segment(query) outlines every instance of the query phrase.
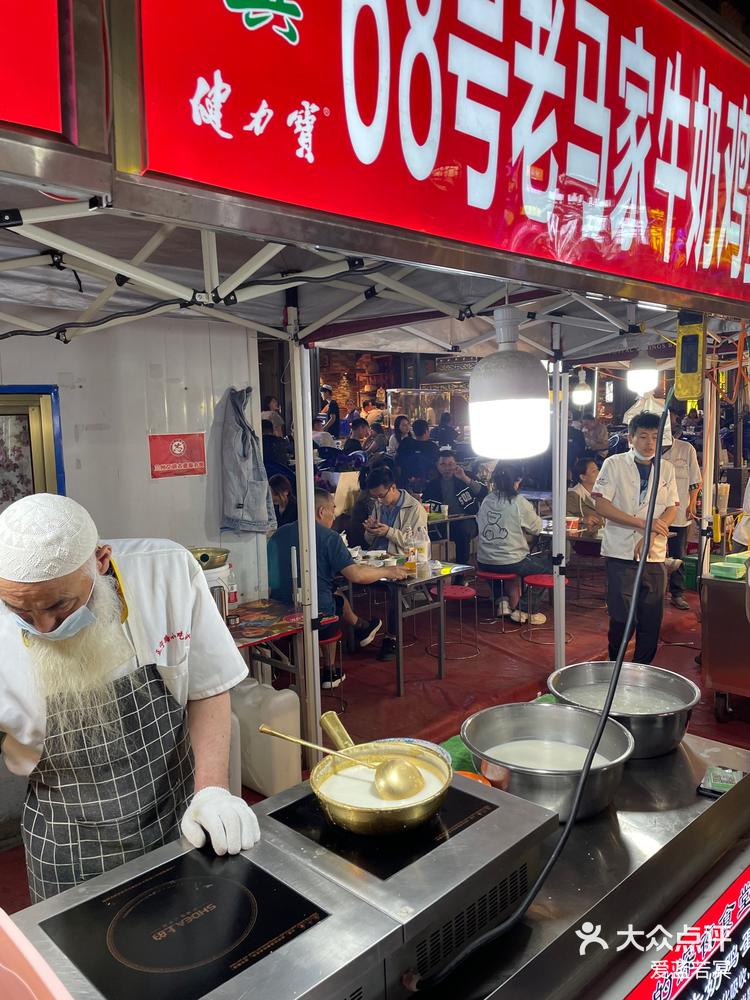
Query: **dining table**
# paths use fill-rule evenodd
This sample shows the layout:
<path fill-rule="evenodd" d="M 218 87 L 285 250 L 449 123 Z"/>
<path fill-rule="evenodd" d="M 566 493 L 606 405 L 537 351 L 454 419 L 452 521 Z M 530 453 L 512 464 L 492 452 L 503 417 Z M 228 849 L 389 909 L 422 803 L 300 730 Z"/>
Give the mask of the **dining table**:
<path fill-rule="evenodd" d="M 293 675 L 301 706 L 306 705 L 306 689 L 305 670 L 301 669 L 304 657 L 303 626 L 303 615 L 301 610 L 293 605 L 271 599 L 261 599 L 230 607 L 228 614 L 231 621 L 234 616 L 239 620 L 228 627 L 239 651 L 246 651 L 251 666 L 253 661 Z M 306 739 L 314 739 L 316 734 L 307 732 L 305 712 L 301 711 L 301 736 Z M 291 657 L 280 650 L 276 644 L 283 639 L 289 639 L 291 643 Z M 336 616 L 321 617 L 321 625 L 329 625 L 338 621 Z"/>

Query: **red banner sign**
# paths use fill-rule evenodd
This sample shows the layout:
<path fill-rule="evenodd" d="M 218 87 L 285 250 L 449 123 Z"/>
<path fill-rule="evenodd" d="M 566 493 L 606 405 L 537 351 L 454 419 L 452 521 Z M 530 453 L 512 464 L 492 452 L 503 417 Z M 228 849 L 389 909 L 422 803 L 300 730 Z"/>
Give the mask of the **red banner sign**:
<path fill-rule="evenodd" d="M 254 195 L 591 269 L 739 299 L 750 297 L 748 186 L 750 163 L 750 68 L 655 0 L 335 0 L 140 0 L 148 170 Z"/>
<path fill-rule="evenodd" d="M 156 479 L 180 476 L 199 476 L 206 475 L 205 435 L 201 433 L 190 433 L 178 435 L 166 434 L 148 435 L 151 479 Z"/>
<path fill-rule="evenodd" d="M 60 44 L 58 0 L 3 0 L 1 11 L 3 50 L 0 60 L 0 121 L 35 129 L 58 133 L 62 132 Z"/>
<path fill-rule="evenodd" d="M 750 869 L 746 869 L 709 908 L 692 927 L 685 927 L 674 946 L 654 960 L 651 973 L 628 994 L 625 1000 L 675 1000 L 679 995 L 694 1000 L 722 1000 L 726 998 L 738 999 L 747 995 L 744 991 L 750 981 L 750 974 L 747 967 L 750 948 L 750 927 L 747 919 L 750 914 Z"/>

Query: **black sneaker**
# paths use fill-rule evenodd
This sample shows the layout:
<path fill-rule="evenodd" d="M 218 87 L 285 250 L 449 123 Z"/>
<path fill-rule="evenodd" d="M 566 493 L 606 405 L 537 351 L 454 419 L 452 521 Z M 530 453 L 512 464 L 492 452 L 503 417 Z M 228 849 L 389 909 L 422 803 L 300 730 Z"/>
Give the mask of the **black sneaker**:
<path fill-rule="evenodd" d="M 397 649 L 397 643 L 395 638 L 389 637 L 384 637 L 380 650 L 377 657 L 378 661 L 393 661 L 396 659 Z"/>
<path fill-rule="evenodd" d="M 329 690 L 337 688 L 347 676 L 338 668 L 331 669 L 329 668 L 323 668 L 321 671 L 321 685 L 324 690 Z"/>
<path fill-rule="evenodd" d="M 378 618 L 373 618 L 363 627 L 354 629 L 354 635 L 357 643 L 360 648 L 364 648 L 370 645 L 375 637 L 382 627 L 382 621 Z"/>

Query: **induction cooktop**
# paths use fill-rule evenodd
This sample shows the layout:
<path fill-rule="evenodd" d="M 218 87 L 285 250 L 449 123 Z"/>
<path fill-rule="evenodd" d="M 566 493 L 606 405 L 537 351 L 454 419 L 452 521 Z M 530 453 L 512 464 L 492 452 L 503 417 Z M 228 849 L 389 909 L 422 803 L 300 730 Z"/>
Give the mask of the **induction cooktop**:
<path fill-rule="evenodd" d="M 329 821 L 325 815 L 314 794 L 310 793 L 270 813 L 271 818 L 378 878 L 384 881 L 407 868 L 430 851 L 493 812 L 497 806 L 451 786 L 437 814 L 424 824 L 396 836 L 369 837 L 347 832 Z"/>
<path fill-rule="evenodd" d="M 167 997 L 196 1000 L 327 918 L 327 912 L 243 856 L 220 858 L 208 852 L 192 851 L 119 885 L 110 892 L 92 898 L 40 923 L 41 928 L 108 1000 L 163 1000 Z"/>

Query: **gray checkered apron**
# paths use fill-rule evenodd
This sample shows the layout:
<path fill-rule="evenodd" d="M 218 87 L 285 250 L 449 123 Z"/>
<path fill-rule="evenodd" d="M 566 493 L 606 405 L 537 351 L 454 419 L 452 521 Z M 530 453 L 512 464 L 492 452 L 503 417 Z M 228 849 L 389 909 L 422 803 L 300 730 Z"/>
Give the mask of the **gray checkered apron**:
<path fill-rule="evenodd" d="M 120 723 L 104 731 L 97 724 L 76 732 L 74 749 L 67 749 L 58 715 L 49 714 L 45 741 L 39 762 L 32 773 L 21 820 L 31 898 L 34 903 L 125 863 L 179 837 L 179 821 L 193 792 L 194 764 L 184 707 L 172 696 L 154 664 L 148 664 L 117 680 L 112 691 Z"/>

